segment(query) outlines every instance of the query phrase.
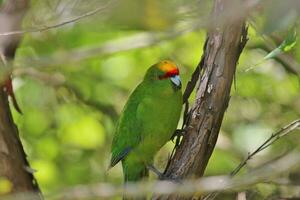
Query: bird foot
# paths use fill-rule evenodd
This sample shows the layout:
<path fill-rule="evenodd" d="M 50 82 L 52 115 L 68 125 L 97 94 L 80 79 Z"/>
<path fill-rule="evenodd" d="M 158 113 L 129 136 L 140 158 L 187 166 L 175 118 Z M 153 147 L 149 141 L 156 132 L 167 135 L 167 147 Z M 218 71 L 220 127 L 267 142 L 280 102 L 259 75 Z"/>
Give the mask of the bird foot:
<path fill-rule="evenodd" d="M 178 138 L 176 140 L 176 144 L 180 142 L 178 141 L 182 138 L 180 137 L 183 137 L 186 131 L 183 129 L 176 129 L 170 139 L 172 140 L 170 141 L 174 142 L 175 138 Z"/>
<path fill-rule="evenodd" d="M 184 135 L 185 131 L 186 130 L 180 129 L 176 129 L 171 137 L 171 140 L 174 141 L 175 137 L 182 137 Z"/>
<path fill-rule="evenodd" d="M 160 180 L 162 176 L 163 177 L 165 175 L 156 168 L 152 165 L 150 164 L 151 165 L 147 165 L 147 169 L 150 171 L 151 171 L 157 175 Z"/>
<path fill-rule="evenodd" d="M 163 173 L 161 172 L 156 168 L 152 165 L 147 165 L 148 170 L 149 170 L 156 174 L 159 180 L 163 180 L 170 181 L 178 183 L 182 182 L 179 180 L 181 179 L 172 178 L 168 177 Z"/>

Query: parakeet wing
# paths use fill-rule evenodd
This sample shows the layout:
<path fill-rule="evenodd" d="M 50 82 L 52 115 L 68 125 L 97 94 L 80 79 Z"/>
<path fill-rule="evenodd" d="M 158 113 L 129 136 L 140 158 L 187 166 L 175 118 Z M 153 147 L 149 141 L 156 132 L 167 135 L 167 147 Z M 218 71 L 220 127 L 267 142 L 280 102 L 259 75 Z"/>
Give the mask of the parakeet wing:
<path fill-rule="evenodd" d="M 112 154 L 110 166 L 112 167 L 125 158 L 128 154 L 134 147 L 138 145 L 141 140 L 142 136 L 142 122 L 139 118 L 137 112 L 143 101 L 143 96 L 142 94 L 143 90 L 143 86 L 140 84 L 134 91 L 129 98 L 126 104 L 118 122 L 112 144 Z"/>

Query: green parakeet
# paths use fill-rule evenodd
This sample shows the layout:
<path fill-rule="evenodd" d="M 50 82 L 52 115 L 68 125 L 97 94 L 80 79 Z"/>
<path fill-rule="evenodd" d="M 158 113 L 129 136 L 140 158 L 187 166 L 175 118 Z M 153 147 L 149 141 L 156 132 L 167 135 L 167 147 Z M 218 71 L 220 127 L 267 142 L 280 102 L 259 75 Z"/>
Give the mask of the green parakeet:
<path fill-rule="evenodd" d="M 115 133 L 112 144 L 111 153 L 112 154 L 110 167 L 114 166 L 120 161 L 122 161 L 123 172 L 125 182 L 132 181 L 138 181 L 148 176 L 148 170 L 147 166 L 152 165 L 154 157 L 161 147 L 169 140 L 176 129 L 180 117 L 182 105 L 182 98 L 181 83 L 179 75 L 179 71 L 176 65 L 170 61 L 164 60 L 150 67 L 147 71 L 142 82 L 137 87 L 130 96 L 124 108 L 117 124 Z"/>

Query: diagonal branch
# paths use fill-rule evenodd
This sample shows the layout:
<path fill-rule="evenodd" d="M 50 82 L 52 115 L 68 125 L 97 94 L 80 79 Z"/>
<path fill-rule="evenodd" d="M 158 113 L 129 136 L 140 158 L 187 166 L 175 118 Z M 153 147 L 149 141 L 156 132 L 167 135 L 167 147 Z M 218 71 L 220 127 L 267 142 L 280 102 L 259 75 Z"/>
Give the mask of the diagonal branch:
<path fill-rule="evenodd" d="M 23 30 L 18 30 L 6 32 L 0 33 L 0 36 L 20 35 L 22 35 L 26 33 L 31 33 L 47 31 L 48 30 L 58 28 L 69 24 L 74 23 L 78 21 L 96 14 L 103 11 L 108 8 L 108 6 L 114 1 L 109 1 L 108 3 L 95 9 L 80 15 L 75 17 L 68 20 L 66 20 L 57 24 L 46 26 L 34 28 L 30 28 Z"/>
<path fill-rule="evenodd" d="M 295 130 L 300 128 L 300 119 L 298 119 L 296 120 L 281 128 L 281 129 L 274 133 L 254 151 L 248 154 L 248 156 L 233 170 L 230 174 L 231 177 L 235 176 L 247 163 L 247 162 L 260 152 L 267 148 L 275 142 L 281 138 L 285 136 L 291 132 Z M 218 192 L 214 193 L 209 194 L 202 199 L 204 200 L 212 200 L 216 198 L 220 193 Z"/>
<path fill-rule="evenodd" d="M 267 148 L 279 139 L 283 137 L 289 133 L 300 127 L 300 119 L 298 119 L 294 121 L 282 128 L 278 131 L 274 133 L 262 144 L 254 151 L 251 153 L 249 153 L 247 157 L 229 174 L 232 176 L 236 175 L 247 163 L 250 159 L 251 159 L 257 154 Z"/>

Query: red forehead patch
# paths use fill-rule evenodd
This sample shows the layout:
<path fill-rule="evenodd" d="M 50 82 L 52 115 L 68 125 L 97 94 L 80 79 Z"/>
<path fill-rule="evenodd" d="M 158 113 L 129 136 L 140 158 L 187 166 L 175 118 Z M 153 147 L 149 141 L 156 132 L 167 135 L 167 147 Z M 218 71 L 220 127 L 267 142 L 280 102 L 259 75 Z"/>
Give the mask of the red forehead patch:
<path fill-rule="evenodd" d="M 160 62 L 158 68 L 162 71 L 166 73 L 164 75 L 159 78 L 161 79 L 167 78 L 177 75 L 179 75 L 179 70 L 176 65 L 172 62 L 167 60 Z"/>

